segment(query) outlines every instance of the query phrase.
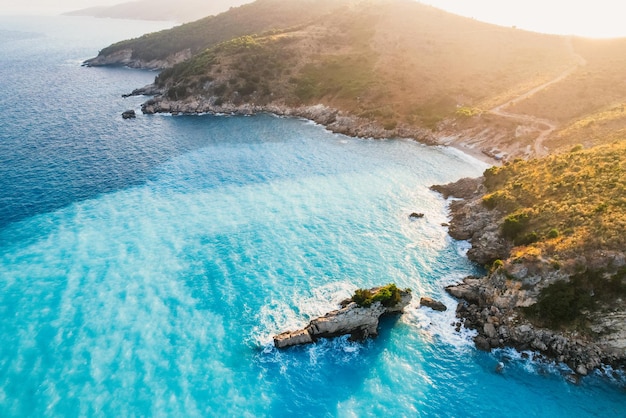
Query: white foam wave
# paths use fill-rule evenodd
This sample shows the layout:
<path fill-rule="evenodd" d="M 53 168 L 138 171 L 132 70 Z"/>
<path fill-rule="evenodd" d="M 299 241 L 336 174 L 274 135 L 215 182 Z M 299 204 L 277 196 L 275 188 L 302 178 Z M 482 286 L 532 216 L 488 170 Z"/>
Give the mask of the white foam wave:
<path fill-rule="evenodd" d="M 343 281 L 329 283 L 318 287 L 311 291 L 311 296 L 301 298 L 296 296 L 289 302 L 272 300 L 269 304 L 262 306 L 258 315 L 258 325 L 253 331 L 251 338 L 255 345 L 267 348 L 273 343 L 273 336 L 281 332 L 303 328 L 310 319 L 321 316 L 328 312 L 338 309 L 341 301 L 351 296 L 356 288 L 353 284 Z"/>
<path fill-rule="evenodd" d="M 447 310 L 442 312 L 435 311 L 427 307 L 420 307 L 417 299 L 413 301 L 409 307 L 407 307 L 404 320 L 411 325 L 419 329 L 423 338 L 432 343 L 441 343 L 454 348 L 455 350 L 465 352 L 474 348 L 473 337 L 478 334 L 475 330 L 471 330 L 461 327 L 459 331 L 455 331 L 455 325 L 458 321 L 455 313 L 457 301 L 449 297 L 441 297 L 439 300 L 446 305 Z"/>

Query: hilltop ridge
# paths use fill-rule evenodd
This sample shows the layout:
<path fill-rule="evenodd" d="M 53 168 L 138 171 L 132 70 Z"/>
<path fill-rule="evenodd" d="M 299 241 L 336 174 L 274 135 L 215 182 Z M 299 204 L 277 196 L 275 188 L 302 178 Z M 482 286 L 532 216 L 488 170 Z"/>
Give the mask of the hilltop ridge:
<path fill-rule="evenodd" d="M 172 2 L 168 0 L 137 0 L 120 3 L 112 6 L 99 6 L 86 8 L 63 13 L 69 16 L 90 16 L 100 18 L 131 19 L 138 20 L 172 21 L 181 23 L 193 21 L 203 17 L 218 14 L 228 10 L 231 7 L 239 6 L 243 4 L 248 3 L 253 0 L 223 0 L 218 2 L 201 0 L 180 0 L 176 2 Z"/>
<path fill-rule="evenodd" d="M 577 137 L 577 142 L 588 146 L 604 142 L 598 134 L 588 141 L 584 136 L 589 127 L 598 128 L 593 120 L 602 120 L 610 109 L 621 108 L 626 100 L 626 87 L 619 77 L 626 69 L 626 40 L 591 40 L 534 33 L 480 22 L 408 0 L 258 0 L 225 12 L 167 30 L 114 44 L 104 49 L 85 65 L 119 65 L 163 70 L 150 88 L 137 90 L 136 94 L 156 95 L 147 109 L 156 112 L 196 113 L 200 112 L 267 111 L 273 108 L 298 108 L 322 105 L 377 129 L 355 129 L 346 132 L 379 132 L 378 136 L 409 136 L 459 147 L 471 153 L 485 154 L 498 159 L 527 158 L 575 145 L 566 138 Z M 609 125 L 626 130 L 626 117 L 614 114 Z M 558 100 L 562 91 L 566 100 Z"/>

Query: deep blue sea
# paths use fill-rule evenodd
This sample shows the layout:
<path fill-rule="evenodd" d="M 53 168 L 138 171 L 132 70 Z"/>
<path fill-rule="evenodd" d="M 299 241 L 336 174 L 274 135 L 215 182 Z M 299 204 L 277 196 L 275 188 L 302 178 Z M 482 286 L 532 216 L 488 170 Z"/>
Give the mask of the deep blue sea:
<path fill-rule="evenodd" d="M 122 120 L 121 111 L 138 108 L 144 98 L 121 99 L 121 95 L 151 82 L 156 73 L 120 68 L 84 68 L 79 64 L 110 43 L 163 28 L 166 24 L 71 17 L 0 17 L 0 416 L 332 417 L 626 417 L 626 392 L 623 381 L 592 374 L 577 385 L 567 382 L 563 366 L 533 362 L 510 350 L 484 354 L 473 347 L 470 332 L 454 333 L 454 302 L 442 288 L 477 270 L 464 256 L 468 244 L 450 239 L 441 224 L 447 221 L 446 202 L 427 187 L 482 173 L 486 165 L 454 150 L 424 146 L 408 140 L 363 140 L 332 134 L 311 122 L 269 116 L 246 117 L 138 115 L 134 120 Z M 389 283 L 412 288 L 416 299 L 425 294 L 444 301 L 450 309 L 442 314 L 412 305 L 402 317 L 385 320 L 379 338 L 359 343 L 338 339 L 278 352 L 271 344 L 274 333 L 304 326 L 310 318 L 334 308 L 355 289 Z M 411 221 L 407 216 L 414 211 L 426 213 L 423 219 Z"/>

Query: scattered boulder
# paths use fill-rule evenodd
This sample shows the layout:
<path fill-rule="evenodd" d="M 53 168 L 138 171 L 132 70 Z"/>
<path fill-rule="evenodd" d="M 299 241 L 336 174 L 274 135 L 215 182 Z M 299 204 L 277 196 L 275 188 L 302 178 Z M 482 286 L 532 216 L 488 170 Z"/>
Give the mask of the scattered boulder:
<path fill-rule="evenodd" d="M 122 113 L 123 120 L 124 119 L 129 119 L 137 117 L 135 111 L 131 109 L 132 110 L 127 110 Z"/>
<path fill-rule="evenodd" d="M 482 351 L 486 351 L 488 352 L 492 349 L 491 348 L 489 341 L 484 336 L 480 335 L 479 335 L 474 338 L 474 341 L 476 348 Z"/>
<path fill-rule="evenodd" d="M 470 303 L 478 304 L 480 300 L 480 293 L 479 280 L 474 277 L 467 277 L 461 284 L 447 286 L 445 289 L 448 293 L 457 298 L 462 299 Z"/>
<path fill-rule="evenodd" d="M 414 219 L 419 219 L 424 217 L 425 216 L 424 213 L 420 213 L 414 212 L 409 215 L 409 218 Z"/>
<path fill-rule="evenodd" d="M 429 297 L 422 297 L 420 300 L 420 306 L 425 306 L 430 308 L 436 311 L 446 311 L 447 307 L 441 302 L 433 299 Z"/>

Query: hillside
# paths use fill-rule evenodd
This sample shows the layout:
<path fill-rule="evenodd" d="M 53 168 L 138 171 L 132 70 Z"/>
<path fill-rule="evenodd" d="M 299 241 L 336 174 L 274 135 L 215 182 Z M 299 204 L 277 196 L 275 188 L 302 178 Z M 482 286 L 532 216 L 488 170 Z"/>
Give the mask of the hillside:
<path fill-rule="evenodd" d="M 590 357 L 583 362 L 584 370 L 597 367 L 599 361 L 623 366 L 626 361 L 626 242 L 626 141 L 584 150 L 577 147 L 570 152 L 529 161 L 522 160 L 486 170 L 481 187 L 471 186 L 465 200 L 451 204 L 453 219 L 450 232 L 456 238 L 471 240 L 472 247 L 467 256 L 488 266 L 489 274 L 481 279 L 469 279 L 462 285 L 450 288 L 452 294 L 477 305 L 477 309 L 461 310 L 463 317 L 482 334 L 487 332 L 479 313 L 485 308 L 492 313 L 491 323 L 508 326 L 504 340 L 484 335 L 489 341 L 488 346 L 512 345 L 524 349 L 533 348 L 555 357 L 563 355 L 575 357 L 574 351 L 566 355 L 560 342 L 559 349 L 549 346 L 558 340 L 557 335 L 584 347 L 583 352 Z M 530 332 L 509 333 L 511 328 L 519 329 L 524 323 L 536 331 Z M 458 194 L 451 185 L 436 189 L 447 193 Z M 529 345 L 535 337 L 541 342 Z"/>
<path fill-rule="evenodd" d="M 605 115 L 626 101 L 626 89 L 620 75 L 625 71 L 626 40 L 596 41 L 540 34 L 482 23 L 409 0 L 259 0 L 221 14 L 107 47 L 86 65 L 124 65 L 143 68 L 165 68 L 152 88 L 136 92 L 158 95 L 148 108 L 148 112 L 273 111 L 310 117 L 306 107 L 321 105 L 336 112 L 317 121 L 335 120 L 338 115 L 352 118 L 351 127 L 337 131 L 358 135 L 415 137 L 425 141 L 459 146 L 469 152 L 487 154 L 501 159 L 540 156 L 551 150 L 566 150 L 578 142 L 588 146 L 605 142 L 607 131 L 624 127 L 621 117 Z"/>
<path fill-rule="evenodd" d="M 197 54 L 222 42 L 246 35 L 263 32 L 277 28 L 286 28 L 301 25 L 327 14 L 341 5 L 343 0 L 259 0 L 251 4 L 246 4 L 215 16 L 209 16 L 199 20 L 181 25 L 171 29 L 144 35 L 138 38 L 119 42 L 105 48 L 99 52 L 98 56 L 84 63 L 93 66 L 104 65 L 124 65 L 136 68 L 159 69 L 166 68 L 190 58 Z"/>
<path fill-rule="evenodd" d="M 174 2 L 167 0 L 136 0 L 112 6 L 91 7 L 66 13 L 64 15 L 75 16 L 89 16 L 101 18 L 131 19 L 140 20 L 174 21 L 182 23 L 194 21 L 200 18 L 221 13 L 226 11 L 232 7 L 236 7 L 251 1 L 252 0 L 228 0 L 224 1 L 188 0 L 181 0 Z"/>

